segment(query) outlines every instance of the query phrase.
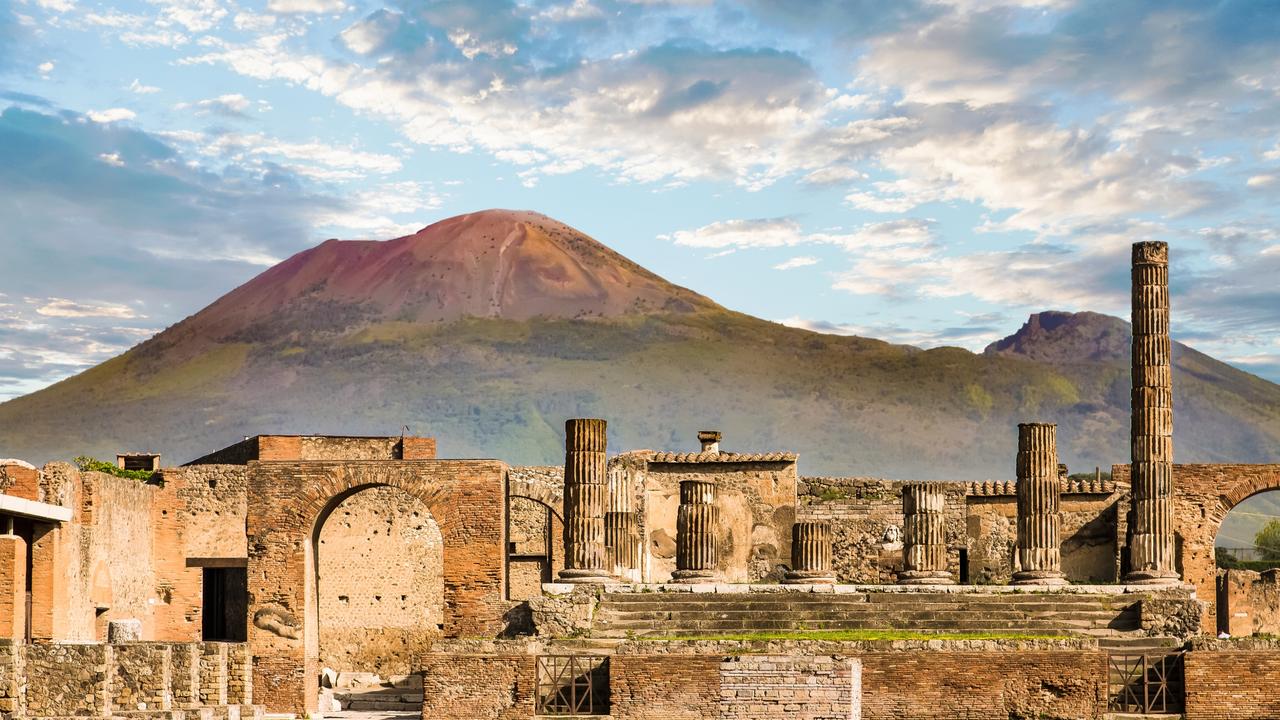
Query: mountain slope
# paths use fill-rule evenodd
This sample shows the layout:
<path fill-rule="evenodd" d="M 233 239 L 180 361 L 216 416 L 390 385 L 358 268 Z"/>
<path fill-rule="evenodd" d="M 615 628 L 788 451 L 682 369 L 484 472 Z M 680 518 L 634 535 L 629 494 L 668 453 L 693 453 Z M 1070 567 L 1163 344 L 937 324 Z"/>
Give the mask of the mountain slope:
<path fill-rule="evenodd" d="M 978 355 L 954 347 L 924 351 L 874 340 L 817 334 L 744 316 L 657 277 L 569 227 L 534 213 L 487 211 L 440 222 L 410 237 L 384 242 L 328 242 L 289 259 L 138 347 L 60 384 L 0 405 L 0 454 L 35 460 L 146 447 L 166 453 L 166 462 L 183 461 L 251 434 L 279 432 L 396 434 L 406 424 L 415 433 L 436 435 L 445 456 L 496 456 L 517 464 L 561 462 L 563 418 L 583 415 L 609 418 L 611 449 L 690 447 L 697 428 L 719 427 L 728 449 L 792 449 L 800 452 L 803 473 L 960 479 L 1013 476 L 1017 421 L 1058 421 L 1063 459 L 1076 471 L 1127 460 L 1128 415 L 1127 324 L 1105 316 L 1042 314 L 1018 334 Z M 1175 350 L 1176 444 L 1179 461 L 1280 461 L 1280 388 L 1181 346 Z M 1086 352 L 1077 335 L 1097 345 Z"/>

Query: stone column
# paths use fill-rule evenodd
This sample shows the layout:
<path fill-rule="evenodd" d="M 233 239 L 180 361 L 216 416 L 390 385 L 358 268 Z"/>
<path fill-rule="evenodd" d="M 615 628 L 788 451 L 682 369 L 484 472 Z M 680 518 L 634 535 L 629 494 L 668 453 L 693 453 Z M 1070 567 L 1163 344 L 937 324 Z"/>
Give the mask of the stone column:
<path fill-rule="evenodd" d="M 637 518 L 632 509 L 632 495 L 633 491 L 630 469 L 622 466 L 616 466 L 609 469 L 609 503 L 605 518 L 605 541 L 607 553 L 613 575 L 634 580 L 639 578 L 632 577 L 639 568 L 639 542 Z"/>
<path fill-rule="evenodd" d="M 566 439 L 564 521 L 565 568 L 559 572 L 561 582 L 578 583 L 596 583 L 610 580 L 606 566 L 605 533 L 605 515 L 608 492 L 606 465 L 606 421 L 599 419 L 571 419 L 566 421 Z"/>
<path fill-rule="evenodd" d="M 700 583 L 713 582 L 717 576 L 716 570 L 718 545 L 717 540 L 719 513 L 716 485 L 712 482 L 697 480 L 685 480 L 680 482 L 680 503 L 677 516 L 676 559 L 676 568 L 671 579 L 677 583 Z"/>
<path fill-rule="evenodd" d="M 834 584 L 835 577 L 831 569 L 832 548 L 830 524 L 826 522 L 816 521 L 795 522 L 792 527 L 791 568 L 786 574 L 782 582 L 786 584 Z"/>
<path fill-rule="evenodd" d="M 945 490 L 941 483 L 928 482 L 905 484 L 902 489 L 904 520 L 903 544 L 904 570 L 899 576 L 898 584 L 922 585 L 955 584 L 948 569 L 948 555 L 945 540 L 945 521 L 943 512 L 945 504 Z"/>
<path fill-rule="evenodd" d="M 1056 448 L 1056 424 L 1028 423 L 1018 425 L 1019 437 L 1016 464 L 1017 530 L 1016 545 L 1020 568 L 1013 576 L 1012 585 L 1063 585 L 1067 583 L 1061 570 L 1060 549 L 1060 482 Z"/>
<path fill-rule="evenodd" d="M 1178 582 L 1175 561 L 1172 496 L 1172 407 L 1170 309 L 1168 286 L 1168 245 L 1162 242 L 1140 242 L 1133 245 L 1132 264 L 1132 353 L 1131 482 L 1132 516 L 1129 527 L 1130 571 L 1123 580 L 1127 583 L 1148 584 L 1167 584 Z"/>

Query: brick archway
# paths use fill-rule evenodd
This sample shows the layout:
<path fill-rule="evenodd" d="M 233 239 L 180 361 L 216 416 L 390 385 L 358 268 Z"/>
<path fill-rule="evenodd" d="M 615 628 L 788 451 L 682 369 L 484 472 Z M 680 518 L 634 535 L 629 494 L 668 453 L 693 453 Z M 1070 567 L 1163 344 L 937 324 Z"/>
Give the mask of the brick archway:
<path fill-rule="evenodd" d="M 255 662 L 254 676 L 255 696 L 273 712 L 311 712 L 317 709 L 318 643 L 314 544 L 326 514 L 352 494 L 371 487 L 388 486 L 399 488 L 422 503 L 438 524 L 443 547 L 444 636 L 495 636 L 504 629 L 504 615 L 511 605 L 505 598 L 506 498 L 506 465 L 497 461 L 423 461 L 256 462 L 250 464 L 247 517 L 249 601 L 248 639 Z"/>
<path fill-rule="evenodd" d="M 511 477 L 508 482 L 508 498 L 519 497 L 534 501 L 546 506 L 562 523 L 563 521 L 564 493 L 562 484 L 557 486 L 550 483 L 540 483 L 529 479 Z"/>

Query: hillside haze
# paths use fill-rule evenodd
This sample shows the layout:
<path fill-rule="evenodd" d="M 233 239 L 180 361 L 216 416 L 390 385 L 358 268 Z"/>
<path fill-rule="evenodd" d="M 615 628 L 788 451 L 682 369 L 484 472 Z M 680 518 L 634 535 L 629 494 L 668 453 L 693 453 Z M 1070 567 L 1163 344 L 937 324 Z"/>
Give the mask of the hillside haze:
<path fill-rule="evenodd" d="M 401 428 L 438 437 L 442 455 L 499 457 L 515 464 L 562 462 L 564 418 L 593 415 L 610 420 L 610 450 L 694 447 L 696 429 L 720 428 L 730 450 L 786 449 L 800 452 L 802 473 L 953 479 L 1012 478 L 1018 421 L 1058 422 L 1062 457 L 1077 472 L 1128 460 L 1128 323 L 1093 313 L 1039 313 L 1015 334 L 977 354 L 956 348 L 925 350 L 863 338 L 823 335 L 739 314 L 657 276 L 572 228 L 534 212 L 486 211 L 444 220 L 410 236 L 384 242 L 331 240 L 294 256 L 123 355 L 41 391 L 0 404 L 0 454 L 37 461 L 129 449 L 162 451 L 167 463 L 182 462 L 255 433 L 399 434 Z M 1179 462 L 1280 461 L 1280 387 L 1175 343 L 1176 454 Z"/>

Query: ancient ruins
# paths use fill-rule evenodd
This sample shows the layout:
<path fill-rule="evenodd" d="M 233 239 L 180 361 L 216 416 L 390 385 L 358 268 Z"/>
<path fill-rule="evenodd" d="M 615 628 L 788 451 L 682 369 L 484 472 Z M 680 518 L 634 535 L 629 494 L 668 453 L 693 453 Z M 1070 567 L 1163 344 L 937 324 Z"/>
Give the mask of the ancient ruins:
<path fill-rule="evenodd" d="M 697 451 L 610 450 L 605 419 L 567 419 L 563 467 L 513 467 L 499 460 L 439 460 L 433 438 L 259 435 L 177 467 L 160 467 L 156 456 L 121 454 L 120 468 L 156 470 L 149 481 L 52 462 L 39 470 L 17 460 L 0 464 L 0 639 L 0 709 L 5 717 L 236 718 L 359 710 L 406 710 L 428 718 L 522 719 L 547 716 L 661 720 L 727 718 L 1102 718 L 1110 715 L 1201 718 L 1280 718 L 1280 591 L 1276 574 L 1218 570 L 1213 542 L 1227 511 L 1255 493 L 1280 489 L 1280 465 L 1174 465 L 1167 246 L 1142 242 L 1133 247 L 1132 456 L 1106 479 L 1072 480 L 1059 463 L 1053 417 L 990 430 L 1018 436 L 1008 482 L 921 482 L 860 477 L 801 477 L 795 453 L 736 449 L 716 431 L 699 432 Z"/>

